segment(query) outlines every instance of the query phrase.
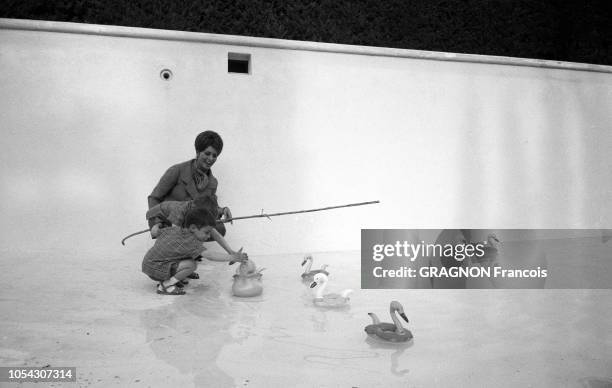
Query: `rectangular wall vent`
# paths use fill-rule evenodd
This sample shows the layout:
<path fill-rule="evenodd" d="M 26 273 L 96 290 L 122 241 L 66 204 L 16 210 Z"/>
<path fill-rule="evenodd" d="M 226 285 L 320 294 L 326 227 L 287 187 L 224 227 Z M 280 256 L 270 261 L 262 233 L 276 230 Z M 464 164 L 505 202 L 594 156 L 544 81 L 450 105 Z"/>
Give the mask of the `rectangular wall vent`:
<path fill-rule="evenodd" d="M 251 54 L 235 53 L 231 53 L 231 51 L 228 55 L 228 73 L 238 73 L 251 74 Z"/>

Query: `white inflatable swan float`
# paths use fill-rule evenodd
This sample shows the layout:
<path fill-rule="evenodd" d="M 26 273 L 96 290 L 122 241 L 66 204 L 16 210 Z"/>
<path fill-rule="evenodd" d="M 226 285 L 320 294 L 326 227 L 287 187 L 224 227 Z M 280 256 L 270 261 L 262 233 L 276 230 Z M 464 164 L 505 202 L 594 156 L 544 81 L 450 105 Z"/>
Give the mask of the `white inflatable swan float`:
<path fill-rule="evenodd" d="M 354 290 L 346 289 L 339 294 L 335 293 L 323 294 L 328 282 L 328 277 L 323 273 L 316 273 L 312 282 L 309 287 L 315 289 L 315 295 L 314 302 L 316 306 L 331 307 L 341 307 L 347 305 L 350 299 L 349 296 Z"/>

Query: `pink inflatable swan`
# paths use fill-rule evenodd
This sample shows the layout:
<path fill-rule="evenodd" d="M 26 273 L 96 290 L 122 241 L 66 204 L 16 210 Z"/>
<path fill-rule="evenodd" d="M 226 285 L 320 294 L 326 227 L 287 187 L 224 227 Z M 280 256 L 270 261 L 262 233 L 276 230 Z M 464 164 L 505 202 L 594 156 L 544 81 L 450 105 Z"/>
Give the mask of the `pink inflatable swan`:
<path fill-rule="evenodd" d="M 329 277 L 329 272 L 325 269 L 329 266 L 326 264 L 322 265 L 320 269 L 311 270 L 312 265 L 313 263 L 313 259 L 312 255 L 308 254 L 304 258 L 301 265 L 303 266 L 306 265 L 304 271 L 301 275 L 303 281 L 312 282 L 314 276 L 318 273 L 323 273 Z"/>
<path fill-rule="evenodd" d="M 373 323 L 365 327 L 365 332 L 371 337 L 381 339 L 390 342 L 406 342 L 413 338 L 412 333 L 408 330 L 403 328 L 399 319 L 396 314 L 396 311 L 407 323 L 409 321 L 404 312 L 403 307 L 398 301 L 392 301 L 390 304 L 390 313 L 393 323 L 380 322 L 377 316 L 373 313 L 368 313 L 372 319 Z"/>

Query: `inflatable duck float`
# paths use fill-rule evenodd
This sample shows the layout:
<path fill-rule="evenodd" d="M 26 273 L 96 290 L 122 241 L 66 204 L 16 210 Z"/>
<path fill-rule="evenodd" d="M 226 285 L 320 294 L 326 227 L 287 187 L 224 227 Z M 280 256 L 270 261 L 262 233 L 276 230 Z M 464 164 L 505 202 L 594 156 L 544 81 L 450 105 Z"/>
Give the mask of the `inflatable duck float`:
<path fill-rule="evenodd" d="M 327 264 L 322 265 L 320 269 L 316 269 L 312 270 L 311 269 L 313 263 L 313 259 L 312 255 L 306 255 L 303 260 L 301 265 L 306 266 L 301 276 L 303 281 L 311 282 L 314 280 L 314 276 L 318 273 L 322 273 L 329 276 L 329 272 L 326 270 L 328 266 Z"/>
<path fill-rule="evenodd" d="M 339 294 L 335 293 L 325 294 L 324 291 L 328 282 L 328 278 L 326 274 L 322 273 L 318 273 L 314 275 L 313 281 L 310 285 L 310 288 L 315 289 L 315 293 L 314 304 L 323 307 L 342 307 L 347 305 L 350 299 L 349 296 L 353 291 L 349 289 L 344 290 Z"/>
<path fill-rule="evenodd" d="M 260 295 L 263 290 L 263 286 L 261 280 L 262 276 L 261 272 L 266 268 L 257 269 L 255 263 L 250 259 L 240 263 L 240 264 L 233 276 L 232 292 L 234 296 L 243 297 L 251 297 Z"/>
<path fill-rule="evenodd" d="M 368 313 L 372 319 L 373 323 L 365 327 L 365 332 L 371 337 L 390 342 L 406 342 L 412 339 L 413 337 L 412 333 L 408 330 L 403 328 L 400 320 L 397 315 L 398 314 L 408 323 L 409 321 L 404 312 L 403 307 L 398 301 L 392 301 L 390 304 L 390 313 L 393 323 L 380 322 L 377 316 L 373 313 Z"/>

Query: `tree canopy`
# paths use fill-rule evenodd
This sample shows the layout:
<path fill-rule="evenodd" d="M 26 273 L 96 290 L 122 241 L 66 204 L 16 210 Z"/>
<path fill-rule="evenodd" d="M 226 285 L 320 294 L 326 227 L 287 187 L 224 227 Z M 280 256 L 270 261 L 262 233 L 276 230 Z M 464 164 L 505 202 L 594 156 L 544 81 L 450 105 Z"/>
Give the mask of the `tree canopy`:
<path fill-rule="evenodd" d="M 114 25 L 298 40 L 461 53 L 494 55 L 612 65 L 612 13 L 604 0 L 563 1 L 551 0 L 302 0 L 237 0 L 233 1 L 213 0 L 7 0 L 0 12 L 0 17 Z"/>

